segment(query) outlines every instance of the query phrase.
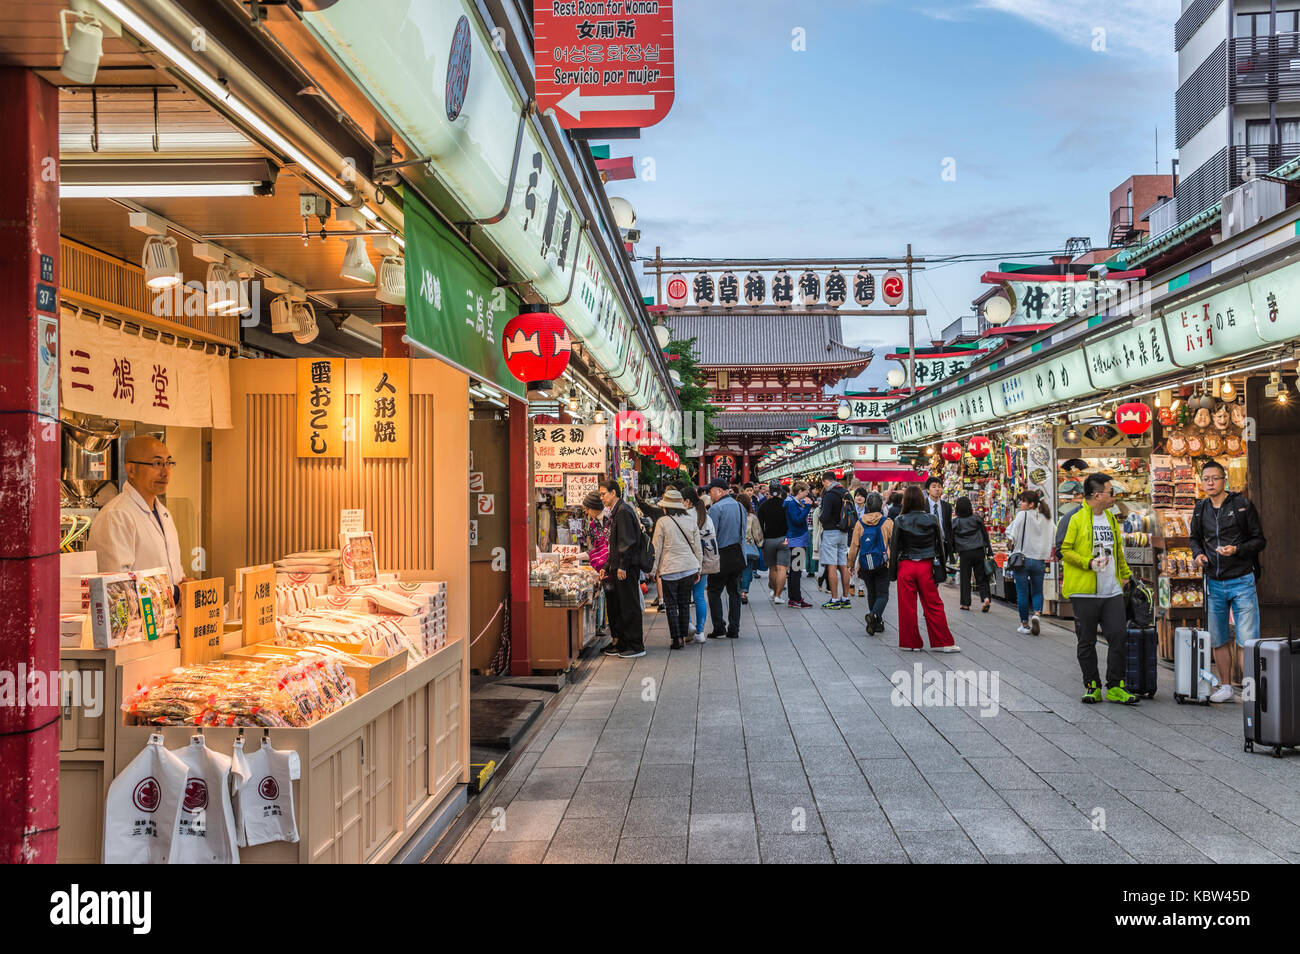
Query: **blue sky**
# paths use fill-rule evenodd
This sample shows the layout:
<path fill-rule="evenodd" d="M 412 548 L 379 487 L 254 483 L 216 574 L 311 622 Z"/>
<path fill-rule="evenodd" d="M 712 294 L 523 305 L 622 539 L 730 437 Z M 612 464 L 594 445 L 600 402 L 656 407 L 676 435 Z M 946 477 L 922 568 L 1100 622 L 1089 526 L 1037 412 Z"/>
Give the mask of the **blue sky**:
<path fill-rule="evenodd" d="M 910 240 L 917 255 L 1060 248 L 1068 236 L 1085 235 L 1101 246 L 1108 226 L 1108 193 L 1131 174 L 1157 172 L 1170 170 L 1176 68 L 1172 36 L 1179 0 L 858 0 L 721 2 L 696 0 L 675 5 L 676 99 L 669 116 L 634 141 L 611 142 L 612 154 L 653 159 L 655 179 L 611 182 L 609 192 L 631 200 L 643 235 L 637 255 L 652 255 L 659 244 L 665 256 L 843 257 L 901 255 Z M 981 290 L 977 277 L 994 263 L 933 268 L 918 280 L 915 291 L 936 338 Z M 878 350 L 906 342 L 906 320 L 845 317 L 845 340 Z M 889 364 L 878 360 L 856 385 L 880 384 Z M 795 28 L 804 30 L 806 51 L 792 50 Z M 943 181 L 943 162 L 955 159 L 955 181 Z M 924 319 L 918 319 L 918 341 L 929 337 Z"/>

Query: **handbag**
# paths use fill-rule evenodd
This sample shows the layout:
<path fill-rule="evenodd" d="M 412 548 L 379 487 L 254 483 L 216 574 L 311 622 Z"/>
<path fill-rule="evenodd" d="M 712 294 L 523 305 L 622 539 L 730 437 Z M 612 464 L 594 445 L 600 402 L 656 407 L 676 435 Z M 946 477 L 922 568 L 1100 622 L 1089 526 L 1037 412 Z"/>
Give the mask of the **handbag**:
<path fill-rule="evenodd" d="M 936 584 L 942 583 L 947 580 L 947 567 L 942 556 L 943 551 L 941 531 L 936 528 L 936 534 L 937 554 L 932 561 L 931 566 L 932 578 Z"/>
<path fill-rule="evenodd" d="M 1016 549 L 1010 554 L 1005 562 L 1004 568 L 1006 578 L 1013 578 L 1015 570 L 1024 568 L 1026 559 L 1024 552 L 1023 554 L 1024 536 L 1027 526 L 1027 516 L 1022 524 L 1022 529 L 1021 540 Z"/>

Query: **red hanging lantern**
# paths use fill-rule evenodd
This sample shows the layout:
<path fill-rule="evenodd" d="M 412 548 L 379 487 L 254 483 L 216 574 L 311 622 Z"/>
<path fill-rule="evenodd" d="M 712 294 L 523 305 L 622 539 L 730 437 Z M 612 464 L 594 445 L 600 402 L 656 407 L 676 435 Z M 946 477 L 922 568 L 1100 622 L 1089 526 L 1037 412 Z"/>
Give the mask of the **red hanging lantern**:
<path fill-rule="evenodd" d="M 631 442 L 636 440 L 646 432 L 646 422 L 644 414 L 639 411 L 628 410 L 619 412 L 616 418 L 616 432 L 619 440 L 626 442 Z"/>
<path fill-rule="evenodd" d="M 953 441 L 943 443 L 941 450 L 941 455 L 944 460 L 948 462 L 958 462 L 961 458 L 963 453 L 960 443 Z"/>
<path fill-rule="evenodd" d="M 1144 433 L 1150 428 L 1152 421 L 1151 409 L 1144 402 L 1129 402 L 1119 405 L 1116 409 L 1114 418 L 1116 427 L 1123 433 L 1130 436 L 1136 436 Z"/>
<path fill-rule="evenodd" d="M 970 439 L 967 449 L 968 453 L 977 460 L 981 460 L 986 457 L 991 453 L 991 443 L 987 437 L 983 436 L 975 436 Z"/>
<path fill-rule="evenodd" d="M 505 325 L 501 336 L 503 354 L 510 372 L 531 390 L 548 390 L 567 368 L 571 354 L 572 341 L 563 320 L 551 313 L 542 305 L 524 305 L 522 312 Z"/>
<path fill-rule="evenodd" d="M 833 472 L 837 480 L 843 478 L 845 473 L 844 468 L 834 468 Z"/>

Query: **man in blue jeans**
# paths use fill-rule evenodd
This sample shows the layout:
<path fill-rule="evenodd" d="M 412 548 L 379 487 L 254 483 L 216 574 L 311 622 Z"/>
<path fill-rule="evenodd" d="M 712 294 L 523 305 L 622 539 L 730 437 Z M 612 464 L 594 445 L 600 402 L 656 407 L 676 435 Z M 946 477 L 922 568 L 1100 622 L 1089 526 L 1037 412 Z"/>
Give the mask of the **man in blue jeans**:
<path fill-rule="evenodd" d="M 729 495 L 727 480 L 716 477 L 709 485 L 709 493 L 713 503 L 709 515 L 715 525 L 719 557 L 719 572 L 709 574 L 707 588 L 712 627 L 709 638 L 737 638 L 739 634 L 741 611 L 740 589 L 739 582 L 745 563 L 742 545 L 745 522 L 745 512 L 734 496 Z M 724 588 L 728 595 L 729 619 L 723 617 L 722 594 Z"/>
<path fill-rule="evenodd" d="M 1234 698 L 1231 680 L 1233 663 L 1228 616 L 1230 608 L 1236 629 L 1237 657 L 1240 663 L 1241 648 L 1248 640 L 1260 638 L 1259 611 L 1255 580 L 1258 557 L 1267 544 L 1257 511 L 1249 500 L 1240 494 L 1227 491 L 1225 467 L 1211 459 L 1201 466 L 1201 480 L 1206 497 L 1197 503 L 1190 524 L 1191 547 L 1204 573 L 1209 624 L 1215 662 L 1221 684 L 1210 696 L 1211 702 L 1229 702 Z"/>

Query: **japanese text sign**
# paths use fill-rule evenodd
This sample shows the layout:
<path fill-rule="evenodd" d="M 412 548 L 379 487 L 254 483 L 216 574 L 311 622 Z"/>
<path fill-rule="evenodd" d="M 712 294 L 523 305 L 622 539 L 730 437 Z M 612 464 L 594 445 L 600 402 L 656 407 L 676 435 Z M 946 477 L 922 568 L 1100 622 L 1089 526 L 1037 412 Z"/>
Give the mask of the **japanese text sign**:
<path fill-rule="evenodd" d="M 219 577 L 206 580 L 180 583 L 179 624 L 181 664 L 185 666 L 218 658 L 222 655 L 221 642 L 223 626 L 223 600 L 224 578 Z"/>
<path fill-rule="evenodd" d="M 405 458 L 409 455 L 410 423 L 409 358 L 362 358 L 361 363 L 361 409 L 360 432 L 361 452 L 362 458 Z"/>
<path fill-rule="evenodd" d="M 1147 379 L 1175 368 L 1162 322 L 1151 321 L 1085 345 L 1088 372 L 1094 388 L 1104 390 Z"/>
<path fill-rule="evenodd" d="M 533 448 L 535 472 L 573 472 L 580 473 L 603 472 L 605 468 L 606 428 L 604 424 L 581 425 L 571 424 L 559 424 L 547 425 L 538 424 L 533 427 Z"/>
<path fill-rule="evenodd" d="M 241 604 L 243 645 L 247 646 L 271 640 L 275 637 L 276 602 L 275 585 L 275 568 L 270 565 L 246 569 L 241 575 Z"/>
<path fill-rule="evenodd" d="M 343 454 L 345 385 L 344 360 L 338 359 L 298 358 L 297 362 L 296 415 L 296 456 L 312 458 L 341 458 Z"/>
<path fill-rule="evenodd" d="M 534 0 L 534 72 L 539 113 L 553 109 L 562 128 L 648 127 L 660 121 L 668 112 L 674 100 L 673 21 L 671 0 Z"/>

